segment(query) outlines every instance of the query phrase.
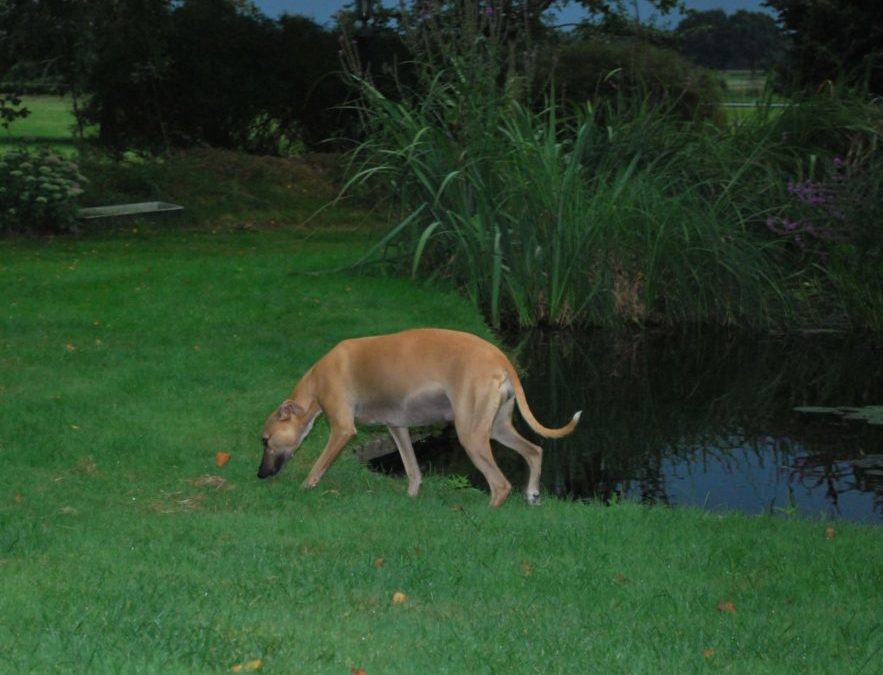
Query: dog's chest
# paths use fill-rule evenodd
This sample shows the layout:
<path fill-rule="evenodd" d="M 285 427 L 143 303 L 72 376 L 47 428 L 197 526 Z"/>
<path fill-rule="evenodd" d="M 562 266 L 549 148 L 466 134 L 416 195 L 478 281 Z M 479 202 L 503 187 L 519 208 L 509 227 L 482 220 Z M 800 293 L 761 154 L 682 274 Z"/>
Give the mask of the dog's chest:
<path fill-rule="evenodd" d="M 453 408 L 444 390 L 439 386 L 428 386 L 398 396 L 382 395 L 368 395 L 356 404 L 354 409 L 356 421 L 365 424 L 383 424 L 391 426 L 409 427 L 453 420 Z"/>

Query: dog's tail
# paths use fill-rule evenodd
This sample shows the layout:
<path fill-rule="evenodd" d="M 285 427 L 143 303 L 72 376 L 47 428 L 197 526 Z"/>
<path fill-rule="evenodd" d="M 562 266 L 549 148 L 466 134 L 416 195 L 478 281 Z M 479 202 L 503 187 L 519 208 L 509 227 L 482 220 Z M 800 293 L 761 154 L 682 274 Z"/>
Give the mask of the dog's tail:
<path fill-rule="evenodd" d="M 510 364 L 509 371 L 509 378 L 520 414 L 530 427 L 538 434 L 546 438 L 560 438 L 569 434 L 574 430 L 580 419 L 582 411 L 577 411 L 569 422 L 565 425 L 559 428 L 548 428 L 537 421 L 529 407 L 523 387 L 519 378 L 513 367 Z"/>

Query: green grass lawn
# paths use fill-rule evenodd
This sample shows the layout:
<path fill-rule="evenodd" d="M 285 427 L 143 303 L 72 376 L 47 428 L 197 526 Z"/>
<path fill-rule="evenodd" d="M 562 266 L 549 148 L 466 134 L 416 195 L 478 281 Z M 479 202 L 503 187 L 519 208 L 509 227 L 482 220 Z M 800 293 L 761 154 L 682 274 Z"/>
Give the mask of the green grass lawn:
<path fill-rule="evenodd" d="M 76 121 L 73 114 L 70 97 L 47 96 L 22 96 L 22 103 L 30 111 L 30 115 L 12 122 L 8 130 L 0 128 L 0 153 L 4 148 L 25 143 L 51 147 L 64 154 L 71 154 L 74 150 L 72 146 Z"/>
<path fill-rule="evenodd" d="M 532 509 L 515 493 L 501 509 L 488 509 L 488 497 L 453 479 L 429 476 L 417 500 L 408 499 L 406 480 L 372 474 L 347 451 L 313 492 L 298 487 L 328 434 L 323 420 L 277 480 L 257 480 L 262 422 L 310 364 L 341 338 L 434 324 L 490 335 L 473 307 L 458 295 L 379 275 L 313 274 L 353 263 L 375 239 L 381 217 L 352 206 L 337 205 L 310 218 L 335 192 L 333 175 L 313 161 L 264 160 L 204 149 L 159 160 L 112 163 L 97 156 L 83 158 L 91 204 L 166 198 L 187 207 L 180 219 L 87 225 L 79 237 L 0 239 L 0 672 L 179 673 L 229 672 L 235 665 L 277 673 L 688 672 L 880 672 L 883 538 L 879 528 L 621 505 L 608 508 L 548 500 Z M 232 455 L 222 468 L 214 461 L 218 451 Z"/>
<path fill-rule="evenodd" d="M 301 275 L 351 262 L 370 240 L 370 232 L 337 230 L 141 227 L 74 238 L 0 241 L 0 669 L 7 672 L 225 673 L 239 663 L 279 673 L 537 672 L 880 672 L 883 538 L 879 529 L 837 523 L 830 539 L 824 523 L 620 505 L 608 508 L 548 500 L 532 509 L 516 494 L 498 511 L 487 508 L 487 496 L 447 479 L 430 477 L 416 501 L 406 497 L 406 481 L 372 474 L 347 452 L 312 492 L 298 487 L 328 433 L 322 422 L 279 479 L 257 480 L 262 421 L 314 359 L 342 337 L 438 324 L 488 333 L 471 308 L 458 297 L 393 279 L 345 274 Z M 219 450 L 232 455 L 223 469 L 214 464 Z"/>
<path fill-rule="evenodd" d="M 766 73 L 762 72 L 753 72 L 746 70 L 727 70 L 719 72 L 726 86 L 725 98 L 729 100 L 733 97 L 744 97 L 754 99 L 758 98 L 763 92 L 766 82 Z"/>
<path fill-rule="evenodd" d="M 773 116 L 781 114 L 778 106 L 788 103 L 787 99 L 778 94 L 772 94 L 767 101 L 766 85 L 767 74 L 763 72 L 753 72 L 745 70 L 728 70 L 718 72 L 725 85 L 723 96 L 725 118 L 732 124 L 737 125 L 750 120 L 769 102 L 774 106 L 772 110 L 763 110 L 764 114 Z M 751 105 L 754 107 L 727 107 L 727 104 Z"/>

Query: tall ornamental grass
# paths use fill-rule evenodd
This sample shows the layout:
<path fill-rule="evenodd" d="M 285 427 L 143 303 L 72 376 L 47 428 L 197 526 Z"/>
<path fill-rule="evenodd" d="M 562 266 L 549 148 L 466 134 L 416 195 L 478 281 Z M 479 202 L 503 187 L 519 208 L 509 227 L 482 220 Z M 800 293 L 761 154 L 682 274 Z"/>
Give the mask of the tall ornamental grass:
<path fill-rule="evenodd" d="M 426 96 L 416 102 L 392 101 L 363 80 L 364 110 L 373 131 L 353 155 L 357 167 L 349 186 L 379 180 L 391 189 L 404 216 L 379 244 L 393 262 L 414 276 L 449 277 L 487 313 L 492 325 L 618 325 L 624 322 L 697 323 L 771 325 L 786 322 L 793 312 L 794 299 L 778 261 L 783 246 L 751 228 L 751 219 L 760 217 L 740 202 L 738 175 L 719 182 L 698 178 L 692 157 L 707 154 L 702 135 L 693 141 L 677 120 L 648 107 L 630 119 L 616 118 L 614 109 L 604 110 L 605 126 L 597 123 L 597 110 L 586 104 L 562 116 L 554 105 L 536 113 L 512 99 L 495 102 L 493 119 L 480 118 L 468 109 L 453 109 L 458 99 L 439 78 Z M 745 165 L 754 160 L 750 154 L 740 161 Z"/>
<path fill-rule="evenodd" d="M 345 51 L 365 134 L 353 153 L 348 189 L 370 185 L 373 197 L 391 198 L 394 224 L 374 251 L 413 277 L 450 280 L 482 308 L 493 325 L 613 326 L 631 323 L 737 325 L 760 328 L 883 325 L 883 241 L 881 196 L 883 112 L 859 94 L 832 89 L 782 110 L 768 105 L 734 123 L 703 111 L 703 103 L 683 107 L 696 74 L 672 78 L 662 96 L 646 70 L 622 82 L 614 68 L 594 90 L 607 92 L 577 104 L 562 102 L 553 85 L 541 106 L 537 102 L 538 30 L 528 13 L 519 19 L 474 0 L 428 4 L 414 16 L 403 9 L 401 34 L 415 60 L 408 71 L 415 77 L 393 94 L 377 88 L 353 49 Z M 823 204 L 802 204 L 794 185 L 809 186 L 828 200 Z M 801 222 L 799 233 L 784 224 Z"/>

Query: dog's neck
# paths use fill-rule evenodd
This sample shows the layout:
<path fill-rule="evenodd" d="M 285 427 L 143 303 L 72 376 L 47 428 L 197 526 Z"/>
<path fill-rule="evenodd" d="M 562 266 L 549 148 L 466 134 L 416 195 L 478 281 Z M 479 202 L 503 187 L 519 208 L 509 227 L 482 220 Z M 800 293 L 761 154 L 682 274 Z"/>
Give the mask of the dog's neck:
<path fill-rule="evenodd" d="M 308 419 L 314 419 L 322 410 L 317 397 L 311 369 L 297 384 L 288 399 L 296 404 L 305 411 Z"/>

